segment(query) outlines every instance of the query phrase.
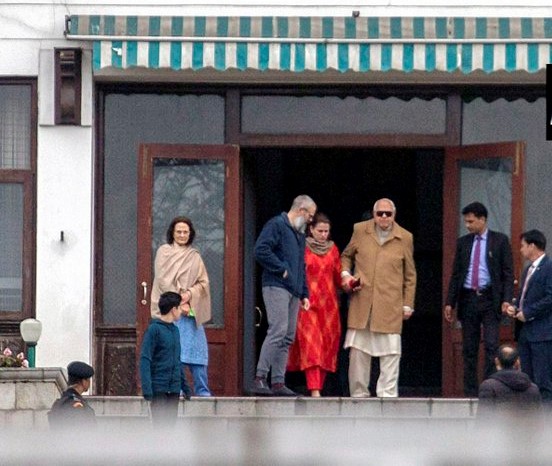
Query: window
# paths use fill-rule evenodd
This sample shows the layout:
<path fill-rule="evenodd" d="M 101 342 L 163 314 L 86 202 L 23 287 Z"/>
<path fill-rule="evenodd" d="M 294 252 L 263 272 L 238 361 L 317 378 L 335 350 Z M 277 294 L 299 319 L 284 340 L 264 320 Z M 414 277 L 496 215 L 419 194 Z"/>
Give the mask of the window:
<path fill-rule="evenodd" d="M 36 136 L 36 82 L 29 80 L 20 80 L 16 81 L 0 80 L 0 216 L 1 220 L 0 229 L 0 320 L 20 320 L 33 315 L 34 289 L 34 183 Z"/>

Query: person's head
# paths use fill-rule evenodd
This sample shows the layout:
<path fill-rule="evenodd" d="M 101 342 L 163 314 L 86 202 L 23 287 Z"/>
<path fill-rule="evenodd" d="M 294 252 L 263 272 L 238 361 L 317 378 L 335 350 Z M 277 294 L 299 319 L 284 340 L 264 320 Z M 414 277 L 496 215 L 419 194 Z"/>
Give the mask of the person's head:
<path fill-rule="evenodd" d="M 497 355 L 495 359 L 495 364 L 498 370 L 507 369 L 520 369 L 520 363 L 519 354 L 518 350 L 509 344 L 504 344 L 499 347 Z"/>
<path fill-rule="evenodd" d="M 546 237 L 541 231 L 534 229 L 525 232 L 520 235 L 521 243 L 520 252 L 524 258 L 532 261 L 536 259 L 541 256 L 544 252 L 546 248 Z"/>
<path fill-rule="evenodd" d="M 324 242 L 330 239 L 330 235 L 331 223 L 328 217 L 323 213 L 317 212 L 314 216 L 308 230 L 308 235 L 312 237 L 319 242 Z"/>
<path fill-rule="evenodd" d="M 395 205 L 393 201 L 387 198 L 383 198 L 378 200 L 374 203 L 373 210 L 373 216 L 375 224 L 382 230 L 390 230 L 393 226 L 394 221 L 396 213 L 396 209 Z"/>
<path fill-rule="evenodd" d="M 169 291 L 161 294 L 158 304 L 159 309 L 162 316 L 166 316 L 167 315 L 176 309 L 180 315 L 179 308 L 182 300 L 181 295 L 175 292 Z"/>
<path fill-rule="evenodd" d="M 166 235 L 166 239 L 168 244 L 172 244 L 175 242 L 180 246 L 184 246 L 191 245 L 195 237 L 195 230 L 193 226 L 192 221 L 188 218 L 184 216 L 180 216 L 174 218 L 171 222 L 167 230 Z"/>
<path fill-rule="evenodd" d="M 306 195 L 299 195 L 294 200 L 288 214 L 289 221 L 297 231 L 305 232 L 307 224 L 310 224 L 317 210 L 317 206 L 310 196 Z"/>
<path fill-rule="evenodd" d="M 465 226 L 469 232 L 474 234 L 479 235 L 485 232 L 487 224 L 488 212 L 486 207 L 482 203 L 478 202 L 474 202 L 467 205 L 462 209 L 462 213 L 464 221 Z"/>
<path fill-rule="evenodd" d="M 69 385 L 73 386 L 77 386 L 78 391 L 82 393 L 86 391 L 90 388 L 90 380 L 94 373 L 94 369 L 89 365 L 83 362 L 79 361 L 72 361 L 67 367 L 68 377 L 68 381 Z"/>

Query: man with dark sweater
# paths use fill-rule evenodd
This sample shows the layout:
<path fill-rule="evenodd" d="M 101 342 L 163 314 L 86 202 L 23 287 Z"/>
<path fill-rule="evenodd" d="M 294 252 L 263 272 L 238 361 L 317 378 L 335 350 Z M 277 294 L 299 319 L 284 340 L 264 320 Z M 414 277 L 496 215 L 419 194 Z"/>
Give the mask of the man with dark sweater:
<path fill-rule="evenodd" d="M 497 371 L 481 384 L 479 390 L 479 402 L 477 414 L 480 417 L 495 414 L 514 413 L 518 411 L 537 412 L 541 406 L 541 396 L 538 387 L 530 380 L 528 375 L 520 371 L 520 360 L 518 351 L 510 345 L 506 344 L 499 348 L 498 355 L 495 359 Z"/>
<path fill-rule="evenodd" d="M 180 338 L 178 328 L 172 323 L 181 317 L 181 296 L 174 292 L 165 292 L 160 297 L 158 305 L 161 314 L 159 318 L 153 318 L 145 333 L 142 344 L 140 362 L 140 371 L 143 397 L 151 402 L 152 422 L 157 425 L 163 425 L 174 424 L 177 417 L 180 392 L 183 386 L 183 374 L 180 361 Z"/>
<path fill-rule="evenodd" d="M 262 346 L 256 371 L 256 375 L 251 392 L 256 395 L 265 396 L 296 396 L 297 394 L 285 386 L 285 373 L 289 349 L 295 338 L 297 318 L 300 305 L 307 311 L 309 307 L 308 291 L 305 276 L 305 230 L 316 212 L 316 204 L 308 195 L 300 195 L 294 199 L 290 211 L 284 212 L 268 221 L 263 228 L 256 242 L 255 255 L 258 262 L 263 267 L 262 282 L 262 292 L 268 318 L 268 331 Z M 270 370 L 272 387 L 268 386 L 267 379 Z"/>

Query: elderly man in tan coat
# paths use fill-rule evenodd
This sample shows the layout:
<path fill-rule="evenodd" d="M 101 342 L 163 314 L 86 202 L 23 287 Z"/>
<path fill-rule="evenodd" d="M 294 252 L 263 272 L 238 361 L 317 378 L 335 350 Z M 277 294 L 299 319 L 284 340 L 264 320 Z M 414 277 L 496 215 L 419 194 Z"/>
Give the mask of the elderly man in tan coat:
<path fill-rule="evenodd" d="M 397 397 L 401 343 L 402 322 L 412 316 L 414 304 L 416 283 L 416 273 L 413 255 L 413 235 L 395 222 L 396 209 L 394 203 L 389 199 L 384 198 L 375 202 L 373 210 L 373 219 L 355 224 L 351 240 L 341 255 L 342 269 L 342 287 L 351 294 L 348 315 L 347 331 L 344 347 L 350 349 L 349 380 L 350 393 L 352 397 L 370 397 L 369 389 L 371 362 L 372 357 L 380 357 L 380 374 L 376 389 L 378 397 Z"/>

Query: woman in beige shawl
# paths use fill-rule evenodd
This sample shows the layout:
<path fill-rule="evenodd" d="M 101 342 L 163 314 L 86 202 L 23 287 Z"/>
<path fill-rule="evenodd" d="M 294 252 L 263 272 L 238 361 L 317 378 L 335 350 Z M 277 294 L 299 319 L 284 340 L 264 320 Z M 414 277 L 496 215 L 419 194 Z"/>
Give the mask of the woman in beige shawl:
<path fill-rule="evenodd" d="M 211 306 L 208 275 L 202 259 L 198 251 L 191 246 L 195 236 L 195 232 L 191 220 L 186 217 L 176 217 L 171 223 L 167 231 L 167 243 L 159 247 L 155 260 L 154 278 L 151 299 L 151 309 L 152 317 L 159 316 L 158 301 L 160 296 L 163 292 L 172 291 L 180 293 L 182 297 L 183 317 L 174 323 L 180 331 L 181 354 L 180 358 L 183 365 L 183 372 L 187 366 L 192 374 L 194 385 L 194 395 L 199 396 L 212 396 L 208 386 L 207 366 L 208 362 L 208 348 L 206 336 L 203 324 L 211 319 Z M 190 389 L 185 382 L 184 394 L 188 399 L 190 395 Z"/>

